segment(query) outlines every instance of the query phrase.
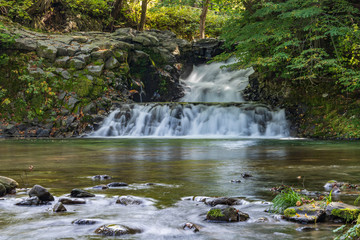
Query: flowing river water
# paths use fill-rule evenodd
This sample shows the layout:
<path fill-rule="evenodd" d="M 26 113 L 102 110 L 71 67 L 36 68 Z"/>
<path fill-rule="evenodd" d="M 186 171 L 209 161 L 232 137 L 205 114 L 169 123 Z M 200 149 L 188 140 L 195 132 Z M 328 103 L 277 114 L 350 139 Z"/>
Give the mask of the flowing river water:
<path fill-rule="evenodd" d="M 10 177 L 18 181 L 22 188 L 29 188 L 36 184 L 46 187 L 55 197 L 55 203 L 60 197 L 67 196 L 73 188 L 82 188 L 96 194 L 83 205 L 66 205 L 67 213 L 53 213 L 51 205 L 27 207 L 13 205 L 27 195 L 25 190 L 0 199 L 0 240 L 11 239 L 104 239 L 93 232 L 103 224 L 120 224 L 141 229 L 142 233 L 117 237 L 123 239 L 330 239 L 335 235 L 331 232 L 340 224 L 318 223 L 305 226 L 283 220 L 277 215 L 266 212 L 274 196 L 269 188 L 283 184 L 315 191 L 324 191 L 323 185 L 330 179 L 358 183 L 360 174 L 357 167 L 360 159 L 360 143 L 354 142 L 317 141 L 290 138 L 284 111 L 264 105 L 244 102 L 239 91 L 245 87 L 247 78 L 252 70 L 233 72 L 220 69 L 218 64 L 211 67 L 196 68 L 186 81 L 188 92 L 182 101 L 191 103 L 173 104 L 150 104 L 126 105 L 110 114 L 100 129 L 86 138 L 63 140 L 12 140 L 0 139 L 0 175 Z M 251 215 L 247 222 L 223 223 L 208 222 L 204 220 L 207 212 L 211 207 L 196 201 L 186 199 L 190 196 L 217 196 L 238 197 L 244 200 L 236 208 Z M 146 199 L 143 205 L 125 206 L 115 203 L 118 196 L 132 195 Z M 128 186 L 103 190 L 93 189 L 94 186 L 111 182 L 127 182 Z M 191 222 L 201 226 L 200 233 L 182 230 L 182 224 Z M 71 223 L 77 219 L 96 219 L 96 225 L 78 225 Z M 105 174 L 111 176 L 111 180 L 93 181 L 91 176 Z M 333 197 L 351 203 L 357 196 L 340 196 Z M 253 177 L 242 179 L 241 173 L 250 173 Z M 241 179 L 240 183 L 230 182 Z"/>

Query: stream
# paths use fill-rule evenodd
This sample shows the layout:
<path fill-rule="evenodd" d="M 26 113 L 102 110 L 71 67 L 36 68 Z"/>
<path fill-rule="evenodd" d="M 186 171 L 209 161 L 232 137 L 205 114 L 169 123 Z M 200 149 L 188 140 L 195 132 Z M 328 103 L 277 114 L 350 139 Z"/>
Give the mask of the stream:
<path fill-rule="evenodd" d="M 284 184 L 313 191 L 324 191 L 323 185 L 330 180 L 359 183 L 360 142 L 316 141 L 292 138 L 289 134 L 288 125 L 284 110 L 261 104 L 245 102 L 240 93 L 247 85 L 248 77 L 253 70 L 230 71 L 217 62 L 210 65 L 196 67 L 188 79 L 182 79 L 186 93 L 180 103 L 157 103 L 125 104 L 110 114 L 99 129 L 85 138 L 60 140 L 16 140 L 0 139 L 0 175 L 15 179 L 21 187 L 29 189 L 36 183 L 46 188 L 55 196 L 55 203 L 61 197 L 68 196 L 73 188 L 86 189 L 97 196 L 86 199 L 86 204 L 76 205 L 66 205 L 67 212 L 54 213 L 51 205 L 27 207 L 14 205 L 27 196 L 26 189 L 21 189 L 14 195 L 8 195 L 0 199 L 0 240 L 14 239 L 104 239 L 93 231 L 103 224 L 122 224 L 143 231 L 137 234 L 117 237 L 123 239 L 286 239 L 330 239 L 334 237 L 332 231 L 341 224 L 322 223 L 303 225 L 285 221 L 278 215 L 267 212 L 275 195 L 269 189 Z M 206 213 L 212 208 L 197 200 L 196 196 L 223 197 L 237 197 L 242 199 L 241 204 L 234 207 L 250 215 L 250 219 L 244 222 L 218 223 L 205 221 Z M 115 203 L 118 197 L 128 195 L 144 198 L 144 204 L 126 206 Z M 112 182 L 126 182 L 128 186 L 101 190 L 92 187 Z M 201 226 L 200 232 L 186 231 L 181 227 L 188 222 Z M 333 195 L 334 199 L 352 203 L 357 196 Z M 72 222 L 77 219 L 91 219 L 97 222 L 93 225 L 77 225 Z M 99 181 L 91 178 L 96 175 L 110 175 L 111 179 Z M 242 173 L 250 173 L 252 177 L 242 179 Z"/>

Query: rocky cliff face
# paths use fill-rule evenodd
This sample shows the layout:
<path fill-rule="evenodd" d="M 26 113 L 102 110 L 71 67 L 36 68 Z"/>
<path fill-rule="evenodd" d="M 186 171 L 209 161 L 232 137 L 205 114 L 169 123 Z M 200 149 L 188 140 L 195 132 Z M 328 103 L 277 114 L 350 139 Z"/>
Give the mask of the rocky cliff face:
<path fill-rule="evenodd" d="M 104 117 L 112 108 L 124 102 L 175 101 L 184 95 L 179 80 L 180 76 L 188 73 L 194 64 L 204 63 L 221 52 L 220 47 L 223 43 L 215 39 L 210 39 L 192 42 L 176 38 L 175 34 L 168 31 L 152 30 L 141 32 L 128 28 L 118 29 L 114 33 L 94 32 L 81 32 L 69 35 L 45 34 L 17 28 L 9 28 L 8 33 L 17 36 L 15 45 L 11 48 L 12 53 L 20 52 L 33 53 L 28 63 L 26 73 L 37 79 L 52 79 L 76 87 L 60 89 L 56 94 L 60 110 L 50 118 L 39 121 L 35 119 L 24 119 L 19 122 L 7 122 L 0 124 L 0 136 L 52 137 L 67 137 L 80 135 L 95 128 L 100 125 Z"/>

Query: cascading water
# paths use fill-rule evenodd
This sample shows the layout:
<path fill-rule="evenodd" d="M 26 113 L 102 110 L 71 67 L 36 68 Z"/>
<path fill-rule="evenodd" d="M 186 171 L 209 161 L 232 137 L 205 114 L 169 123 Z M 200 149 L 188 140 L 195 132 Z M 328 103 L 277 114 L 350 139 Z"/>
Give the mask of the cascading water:
<path fill-rule="evenodd" d="M 193 71 L 188 78 L 182 81 L 186 90 L 185 96 L 181 99 L 182 103 L 156 103 L 134 104 L 125 104 L 119 109 L 111 113 L 104 122 L 101 128 L 91 135 L 95 137 L 115 137 L 120 136 L 139 137 L 143 137 L 147 136 L 152 137 L 160 136 L 169 137 L 177 137 L 181 136 L 192 137 L 283 137 L 288 136 L 288 128 L 284 110 L 277 110 L 273 111 L 269 106 L 258 104 L 244 102 L 241 93 L 248 83 L 248 77 L 253 73 L 252 69 L 233 71 L 221 67 L 225 63 L 212 63 L 212 64 L 194 67 Z"/>

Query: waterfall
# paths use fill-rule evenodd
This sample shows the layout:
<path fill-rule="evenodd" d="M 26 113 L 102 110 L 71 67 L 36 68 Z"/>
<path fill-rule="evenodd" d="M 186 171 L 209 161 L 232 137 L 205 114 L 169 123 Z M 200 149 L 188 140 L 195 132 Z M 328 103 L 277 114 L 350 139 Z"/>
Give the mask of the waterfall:
<path fill-rule="evenodd" d="M 210 137 L 284 137 L 289 135 L 288 126 L 283 109 L 273 109 L 270 107 L 262 104 L 248 103 L 243 100 L 241 92 L 248 85 L 248 77 L 253 73 L 252 69 L 233 71 L 221 67 L 225 63 L 212 63 L 212 64 L 195 67 L 187 79 L 181 79 L 186 91 L 181 103 L 145 103 L 123 104 L 121 108 L 111 113 L 105 120 L 101 127 L 90 136 L 99 137 Z"/>

